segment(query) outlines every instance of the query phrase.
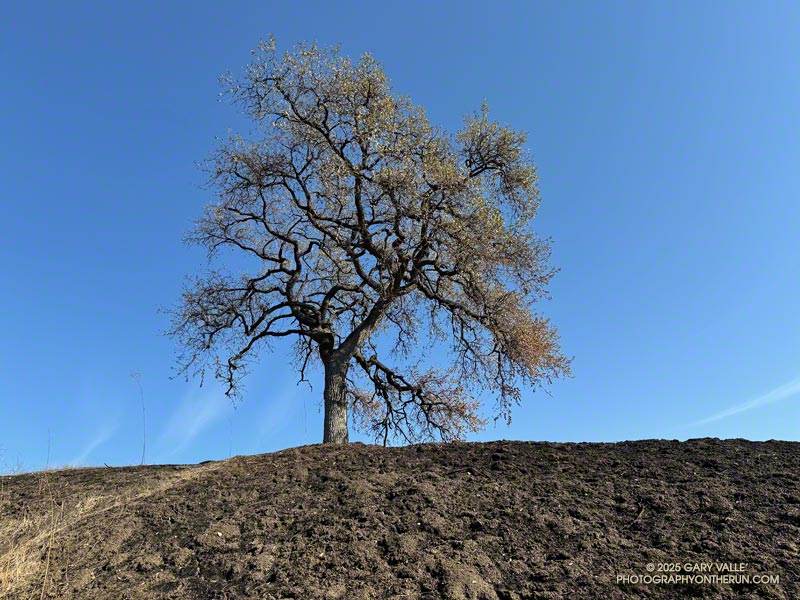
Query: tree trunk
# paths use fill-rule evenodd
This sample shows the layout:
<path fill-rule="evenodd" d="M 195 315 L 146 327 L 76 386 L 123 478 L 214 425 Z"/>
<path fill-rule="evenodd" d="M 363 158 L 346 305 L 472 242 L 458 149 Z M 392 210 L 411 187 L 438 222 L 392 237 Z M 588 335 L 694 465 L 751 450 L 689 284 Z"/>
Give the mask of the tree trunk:
<path fill-rule="evenodd" d="M 349 362 L 332 358 L 324 362 L 325 372 L 324 405 L 325 409 L 323 443 L 345 444 L 349 441 L 347 417 L 346 378 Z"/>

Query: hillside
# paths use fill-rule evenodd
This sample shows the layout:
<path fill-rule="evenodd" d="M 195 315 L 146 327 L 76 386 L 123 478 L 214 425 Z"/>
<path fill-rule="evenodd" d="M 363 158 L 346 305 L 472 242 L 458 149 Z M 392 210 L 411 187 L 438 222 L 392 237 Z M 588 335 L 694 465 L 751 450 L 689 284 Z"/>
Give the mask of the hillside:
<path fill-rule="evenodd" d="M 701 439 L 687 441 L 643 441 L 612 444 L 564 444 L 511 442 L 436 444 L 391 448 L 353 444 L 346 447 L 312 446 L 191 466 L 157 466 L 63 470 L 0 478 L 0 598 L 150 599 L 459 599 L 800 598 L 800 443 Z M 709 563 L 717 582 L 649 583 L 617 580 L 619 575 L 698 575 L 686 569 Z M 761 575 L 773 576 L 762 583 L 740 583 Z M 647 563 L 674 565 L 647 571 Z"/>

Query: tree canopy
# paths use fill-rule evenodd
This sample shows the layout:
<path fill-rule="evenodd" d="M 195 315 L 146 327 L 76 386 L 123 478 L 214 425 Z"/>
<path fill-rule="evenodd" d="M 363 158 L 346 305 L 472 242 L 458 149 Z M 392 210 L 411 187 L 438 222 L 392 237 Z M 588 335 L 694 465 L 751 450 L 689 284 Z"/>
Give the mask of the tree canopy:
<path fill-rule="evenodd" d="M 291 336 L 295 343 L 295 364 L 302 379 L 311 363 L 321 363 L 325 373 L 323 441 L 348 442 L 348 418 L 381 442 L 460 438 L 486 424 L 479 414 L 481 398 L 493 393 L 495 417 L 509 420 L 523 386 L 539 387 L 569 373 L 569 361 L 560 351 L 557 331 L 547 319 L 533 310 L 556 270 L 550 266 L 550 242 L 535 235 L 530 226 L 539 204 L 536 170 L 525 148 L 526 135 L 490 120 L 486 106 L 466 117 L 462 130 L 453 134 L 431 125 L 424 112 L 408 98 L 394 94 L 379 63 L 366 53 L 356 62 L 332 49 L 302 44 L 280 55 L 272 38 L 259 46 L 243 76 L 226 78 L 227 92 L 255 124 L 249 136 L 233 136 L 218 147 L 208 165 L 217 200 L 209 204 L 187 239 L 206 248 L 212 258 L 220 249 L 232 249 L 255 260 L 256 271 L 231 275 L 214 269 L 193 280 L 184 292 L 170 331 L 180 343 L 179 369 L 186 374 L 212 369 L 232 397 L 240 393 L 242 377 L 274 338 Z M 426 364 L 426 347 L 438 348 L 434 364 Z"/>

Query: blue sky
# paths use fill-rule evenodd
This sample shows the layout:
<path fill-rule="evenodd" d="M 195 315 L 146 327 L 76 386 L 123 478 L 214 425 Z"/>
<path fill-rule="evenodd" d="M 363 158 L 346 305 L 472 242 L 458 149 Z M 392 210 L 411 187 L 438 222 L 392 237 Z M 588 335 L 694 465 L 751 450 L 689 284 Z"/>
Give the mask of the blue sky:
<path fill-rule="evenodd" d="M 208 156 L 218 136 L 247 127 L 235 107 L 219 101 L 218 75 L 243 68 L 258 41 L 273 33 L 284 50 L 301 39 L 341 45 L 345 54 L 371 53 L 382 62 L 396 90 L 424 106 L 434 124 L 454 129 L 486 99 L 493 117 L 525 131 L 540 174 L 543 199 L 535 230 L 554 239 L 554 263 L 561 268 L 543 310 L 560 329 L 564 351 L 574 358 L 574 378 L 553 384 L 550 395 L 527 392 L 511 426 L 491 425 L 471 440 L 611 441 L 646 438 L 734 437 L 800 440 L 800 201 L 800 5 L 788 2 L 509 2 L 486 11 L 486 3 L 389 2 L 385 3 L 146 2 L 5 3 L 1 9 L 0 180 L 0 450 L 0 468 L 139 463 L 143 428 L 139 388 L 129 372 L 139 371 L 147 415 L 147 462 L 188 462 L 269 451 L 321 441 L 320 373 L 312 374 L 313 389 L 297 385 L 283 346 L 264 358 L 247 381 L 247 398 L 235 411 L 214 382 L 171 380 L 175 341 L 162 335 L 169 319 L 157 310 L 177 303 L 184 276 L 203 271 L 203 251 L 182 245 L 181 237 L 213 196 L 196 164 Z"/>

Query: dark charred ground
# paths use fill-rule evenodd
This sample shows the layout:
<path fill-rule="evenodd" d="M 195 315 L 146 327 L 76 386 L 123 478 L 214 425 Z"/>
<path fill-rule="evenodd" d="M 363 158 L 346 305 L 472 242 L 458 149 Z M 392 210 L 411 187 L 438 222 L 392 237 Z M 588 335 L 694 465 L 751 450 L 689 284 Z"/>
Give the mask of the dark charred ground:
<path fill-rule="evenodd" d="M 193 466 L 157 466 L 64 470 L 3 477 L 0 489 L 0 596 L 9 598 L 144 599 L 439 599 L 800 598 L 800 443 L 702 439 L 687 441 L 643 441 L 612 444 L 563 444 L 508 442 L 437 444 L 392 448 L 353 444 L 345 447 L 311 446 Z M 748 563 L 744 573 L 778 575 L 779 584 L 618 584 L 616 575 L 645 575 L 647 563 L 705 563 L 709 562 Z"/>

